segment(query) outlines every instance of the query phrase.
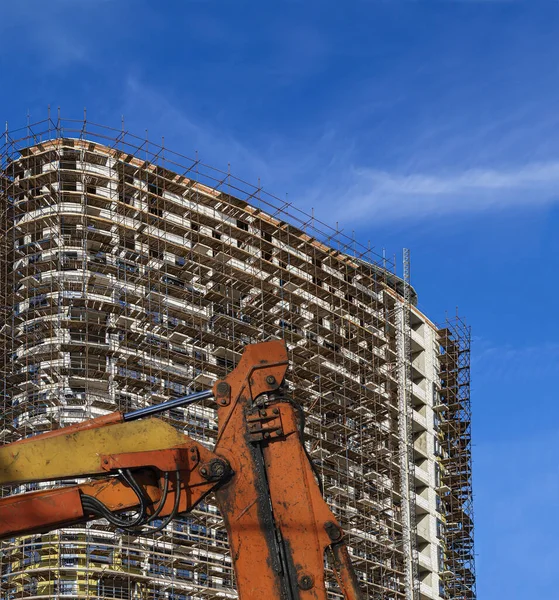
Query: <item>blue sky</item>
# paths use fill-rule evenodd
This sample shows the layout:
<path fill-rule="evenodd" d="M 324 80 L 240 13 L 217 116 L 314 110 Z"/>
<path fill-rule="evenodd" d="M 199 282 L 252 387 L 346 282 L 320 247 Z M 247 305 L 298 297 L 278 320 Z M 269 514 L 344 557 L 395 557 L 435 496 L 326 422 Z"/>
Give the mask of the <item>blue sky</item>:
<path fill-rule="evenodd" d="M 559 261 L 559 3 L 550 0 L 438 1 L 240 1 L 52 0 L 5 4 L 0 19 L 0 117 L 14 128 L 24 125 L 28 110 L 32 121 L 45 118 L 48 104 L 68 118 L 81 118 L 85 106 L 90 120 L 119 128 L 124 114 L 126 130 L 158 140 L 164 135 L 167 147 L 191 156 L 197 151 L 204 162 L 233 172 L 294 203 L 362 240 L 399 257 L 403 246 L 411 248 L 413 282 L 419 293 L 420 305 L 435 321 L 458 309 L 473 326 L 473 407 L 474 411 L 476 542 L 479 598 L 495 599 L 557 598 L 559 474 L 558 364 L 559 360 L 558 273 Z"/>

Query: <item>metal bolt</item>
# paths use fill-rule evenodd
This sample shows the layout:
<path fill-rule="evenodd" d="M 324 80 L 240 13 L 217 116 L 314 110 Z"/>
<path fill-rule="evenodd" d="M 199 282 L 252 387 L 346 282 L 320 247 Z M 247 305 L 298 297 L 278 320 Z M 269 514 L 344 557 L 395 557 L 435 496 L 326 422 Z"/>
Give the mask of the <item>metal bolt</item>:
<path fill-rule="evenodd" d="M 298 581 L 298 585 L 300 589 L 304 590 L 308 590 L 312 588 L 314 584 L 314 580 L 311 574 L 304 574 L 302 575 L 301 575 Z"/>
<path fill-rule="evenodd" d="M 260 413 L 261 416 L 266 417 L 267 415 L 267 411 L 265 410 L 261 410 Z"/>
<path fill-rule="evenodd" d="M 276 430 L 276 434 L 279 435 L 283 435 L 283 430 L 284 429 L 280 428 Z"/>
<path fill-rule="evenodd" d="M 205 479 L 212 480 L 218 480 L 224 478 L 230 470 L 230 467 L 226 460 L 220 459 L 213 459 L 200 468 L 200 473 Z"/>
<path fill-rule="evenodd" d="M 230 387 L 228 383 L 224 381 L 220 381 L 217 385 L 216 392 L 221 395 L 225 395 L 229 393 L 230 389 Z"/>
<path fill-rule="evenodd" d="M 274 408 L 272 412 L 273 412 L 274 415 L 278 415 L 279 414 L 279 410 L 278 408 Z"/>
<path fill-rule="evenodd" d="M 266 377 L 266 383 L 271 386 L 276 384 L 276 380 L 274 376 L 272 375 L 270 375 Z"/>
<path fill-rule="evenodd" d="M 219 479 L 225 475 L 227 468 L 226 464 L 223 461 L 215 459 L 210 462 L 210 472 L 211 476 Z"/>
<path fill-rule="evenodd" d="M 333 542 L 340 540 L 342 536 L 342 534 L 338 526 L 332 521 L 329 521 L 324 524 L 324 527 L 328 535 Z"/>
<path fill-rule="evenodd" d="M 228 403 L 226 399 L 221 399 L 220 401 L 219 399 L 219 404 L 223 406 L 227 405 L 227 403 Z"/>
<path fill-rule="evenodd" d="M 109 462 L 108 459 L 104 459 L 104 461 L 103 461 L 105 465 L 108 465 Z"/>

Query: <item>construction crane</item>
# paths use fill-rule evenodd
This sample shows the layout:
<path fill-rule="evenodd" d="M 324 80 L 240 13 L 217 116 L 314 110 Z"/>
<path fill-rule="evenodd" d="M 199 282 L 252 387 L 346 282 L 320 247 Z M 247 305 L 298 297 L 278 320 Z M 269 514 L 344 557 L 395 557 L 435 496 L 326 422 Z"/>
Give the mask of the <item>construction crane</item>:
<path fill-rule="evenodd" d="M 300 405 L 285 393 L 284 380 L 288 366 L 287 348 L 281 340 L 247 345 L 237 367 L 210 390 L 127 413 L 116 412 L 0 447 L 0 485 L 19 485 L 27 483 L 82 478 L 87 482 L 0 498 L 0 538 L 37 533 L 101 518 L 120 529 L 142 532 L 142 528 L 158 519 L 157 529 L 165 528 L 176 515 L 192 510 L 208 493 L 213 492 L 226 526 L 239 596 L 243 600 L 326 600 L 325 555 L 329 561 L 345 600 L 363 599 L 346 545 L 344 532 L 322 496 L 319 479 L 304 445 L 304 412 Z M 213 397 L 217 405 L 218 433 L 213 452 L 153 415 Z"/>

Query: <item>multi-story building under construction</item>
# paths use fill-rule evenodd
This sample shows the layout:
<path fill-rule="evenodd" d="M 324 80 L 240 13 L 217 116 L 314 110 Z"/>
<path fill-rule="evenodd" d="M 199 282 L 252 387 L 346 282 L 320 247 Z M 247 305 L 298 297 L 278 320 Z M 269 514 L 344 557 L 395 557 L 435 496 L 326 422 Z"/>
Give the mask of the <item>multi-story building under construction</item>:
<path fill-rule="evenodd" d="M 308 448 L 323 480 L 326 497 L 348 534 L 350 550 L 366 596 L 380 600 L 475 599 L 471 476 L 469 386 L 469 328 L 457 317 L 438 327 L 416 307 L 417 297 L 409 281 L 409 260 L 405 252 L 403 277 L 396 277 L 392 262 L 274 198 L 222 172 L 125 133 L 78 122 L 48 121 L 5 134 L 0 151 L 2 358 L 3 407 L 1 434 L 4 443 L 117 410 L 128 410 L 207 388 L 235 365 L 245 344 L 284 337 L 291 357 L 290 387 L 307 409 Z M 102 519 L 87 525 L 5 541 L 1 557 L 1 598 L 74 598 L 160 600 L 236 597 L 234 577 L 221 518 L 210 500 L 162 530 L 148 535 L 114 531 Z M 217 427 L 211 401 L 171 412 L 165 418 L 210 447 Z M 29 491 L 30 484 L 3 493 Z M 339 597 L 332 581 L 331 598 Z"/>

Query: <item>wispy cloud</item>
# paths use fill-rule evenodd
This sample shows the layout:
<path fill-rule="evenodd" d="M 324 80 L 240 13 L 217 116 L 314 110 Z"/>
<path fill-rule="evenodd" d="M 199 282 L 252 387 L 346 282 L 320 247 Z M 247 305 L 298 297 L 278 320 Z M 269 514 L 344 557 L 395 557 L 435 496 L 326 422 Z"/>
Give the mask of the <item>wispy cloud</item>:
<path fill-rule="evenodd" d="M 545 163 L 528 164 L 503 169 L 479 168 L 444 173 L 402 172 L 379 171 L 373 168 L 351 167 L 341 176 L 345 179 L 346 189 L 338 187 L 333 196 L 331 191 L 318 191 L 313 194 L 315 201 L 324 202 L 333 206 L 343 204 L 343 216 L 352 220 L 371 218 L 384 220 L 433 217 L 459 213 L 471 213 L 515 207 L 535 207 L 559 201 L 559 160 Z"/>
<path fill-rule="evenodd" d="M 496 167 L 480 165 L 448 168 L 443 149 L 439 151 L 435 140 L 431 140 L 420 160 L 416 157 L 408 166 L 400 165 L 391 170 L 376 169 L 373 165 L 359 164 L 351 140 L 345 141 L 340 129 L 324 127 L 311 139 L 292 140 L 273 129 L 257 135 L 249 129 L 243 139 L 231 132 L 226 125 L 219 127 L 216 121 L 201 118 L 194 103 L 192 108 L 139 78 L 129 76 L 126 87 L 126 100 L 123 111 L 130 126 L 134 128 L 149 124 L 150 130 L 165 134 L 167 145 L 190 156 L 199 149 L 202 160 L 224 170 L 231 164 L 233 174 L 254 183 L 260 178 L 268 191 L 280 196 L 285 192 L 299 208 L 309 211 L 314 207 L 317 215 L 332 222 L 339 220 L 349 225 L 368 221 L 377 223 L 398 220 L 417 220 L 519 208 L 531 209 L 551 204 L 559 201 L 559 159 L 537 162 L 526 162 Z M 477 164 L 469 154 L 463 161 L 464 165 Z M 136 98 L 142 98 L 141 113 L 137 111 Z M 477 140 L 481 147 L 489 140 Z M 454 166 L 461 163 L 453 159 Z"/>
<path fill-rule="evenodd" d="M 231 163 L 237 170 L 236 175 L 243 175 L 253 179 L 268 174 L 269 165 L 259 154 L 229 132 L 224 128 L 220 129 L 216 124 L 200 117 L 196 111 L 190 112 L 188 104 L 181 107 L 162 91 L 154 88 L 137 77 L 128 76 L 124 90 L 125 100 L 122 108 L 126 121 L 126 128 L 139 135 L 146 127 L 150 135 L 160 135 L 165 137 L 165 145 L 192 158 L 198 151 L 200 160 L 225 171 Z M 139 113 L 137 100 L 141 97 L 141 110 Z"/>
<path fill-rule="evenodd" d="M 517 384 L 531 382 L 536 378 L 542 382 L 559 375 L 559 342 L 549 341 L 543 341 L 536 345 L 522 345 L 514 346 L 510 344 L 494 344 L 486 340 L 481 339 L 473 341 L 474 351 L 472 361 L 472 367 L 476 374 L 474 378 L 483 381 L 490 381 L 494 386 L 513 381 Z"/>
<path fill-rule="evenodd" d="M 510 170 L 504 171 L 475 169 L 449 176 L 443 176 L 419 174 L 413 174 L 402 176 L 395 176 L 387 173 L 364 170 L 359 174 L 370 179 L 379 191 L 405 195 L 424 195 L 437 196 L 450 194 L 457 195 L 479 190 L 496 190 L 533 189 L 542 185 L 546 187 L 551 183 L 555 184 L 559 179 L 559 162 L 543 164 L 526 165 L 516 170 Z"/>
<path fill-rule="evenodd" d="M 8 12 L 5 20 L 7 24 L 13 28 L 11 33 L 20 45 L 34 56 L 45 72 L 59 71 L 74 65 L 94 64 L 93 56 L 98 42 L 94 28 L 87 26 L 91 19 L 99 15 L 98 8 L 115 0 L 81 0 L 79 10 L 76 10 L 76 3 L 71 0 L 54 0 L 47 4 L 38 0 L 29 0 L 22 3 L 13 3 L 5 8 Z"/>

